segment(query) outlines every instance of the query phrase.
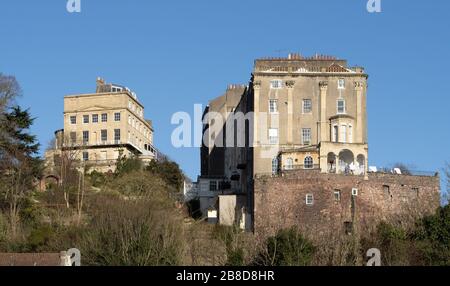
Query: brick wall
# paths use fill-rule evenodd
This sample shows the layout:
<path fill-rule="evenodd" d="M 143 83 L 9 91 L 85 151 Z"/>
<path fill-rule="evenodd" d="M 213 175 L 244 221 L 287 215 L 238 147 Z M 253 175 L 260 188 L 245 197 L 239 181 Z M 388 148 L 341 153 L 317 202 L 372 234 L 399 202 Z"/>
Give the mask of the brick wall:
<path fill-rule="evenodd" d="M 303 230 L 315 234 L 344 231 L 351 225 L 353 229 L 374 227 L 381 220 L 411 223 L 418 217 L 432 213 L 440 206 L 440 181 L 438 176 L 433 177 L 384 174 L 378 173 L 370 174 L 368 181 L 359 176 L 348 176 L 332 174 L 322 174 L 318 171 L 299 170 L 284 174 L 280 177 L 264 177 L 256 178 L 254 184 L 254 223 L 255 233 L 266 234 L 272 234 L 279 229 L 297 225 Z M 310 206 L 306 205 L 306 194 L 312 194 L 315 202 Z M 334 194 L 336 190 L 340 190 L 340 201 L 336 200 Z M 357 196 L 352 195 L 352 188 L 359 190 Z"/>

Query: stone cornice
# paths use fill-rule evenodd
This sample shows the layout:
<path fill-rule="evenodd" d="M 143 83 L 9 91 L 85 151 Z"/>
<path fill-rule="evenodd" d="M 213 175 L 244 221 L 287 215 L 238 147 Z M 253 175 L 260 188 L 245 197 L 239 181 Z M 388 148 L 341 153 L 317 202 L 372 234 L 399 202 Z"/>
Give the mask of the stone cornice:
<path fill-rule="evenodd" d="M 292 72 L 259 72 L 255 71 L 254 70 L 253 75 L 257 76 L 274 77 L 287 77 L 285 76 L 292 77 L 304 76 L 307 77 L 356 77 L 369 78 L 368 74 L 362 73 L 335 73 L 327 72 L 329 73 L 316 72 L 308 73 L 296 72 L 298 73 Z"/>

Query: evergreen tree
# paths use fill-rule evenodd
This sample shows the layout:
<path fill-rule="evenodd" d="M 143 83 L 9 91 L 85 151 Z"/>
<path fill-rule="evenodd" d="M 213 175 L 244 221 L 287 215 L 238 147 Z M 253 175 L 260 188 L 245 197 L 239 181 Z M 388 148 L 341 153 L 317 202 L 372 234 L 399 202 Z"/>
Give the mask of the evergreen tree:
<path fill-rule="evenodd" d="M 184 175 L 178 164 L 172 161 L 166 160 L 161 161 L 153 160 L 149 164 L 145 169 L 153 174 L 158 175 L 170 186 L 174 187 L 178 191 L 182 190 L 184 179 Z"/>
<path fill-rule="evenodd" d="M 25 204 L 28 193 L 34 189 L 33 183 L 41 174 L 41 161 L 37 155 L 39 149 L 39 145 L 35 136 L 30 134 L 29 130 L 34 121 L 28 110 L 23 110 L 18 106 L 11 106 L 14 98 L 20 95 L 20 88 L 14 77 L 6 77 L 0 74 L 0 202 L 3 202 L 0 207 L 7 210 L 10 226 L 11 236 L 14 238 L 17 234 L 18 228 L 20 225 L 20 212 Z"/>

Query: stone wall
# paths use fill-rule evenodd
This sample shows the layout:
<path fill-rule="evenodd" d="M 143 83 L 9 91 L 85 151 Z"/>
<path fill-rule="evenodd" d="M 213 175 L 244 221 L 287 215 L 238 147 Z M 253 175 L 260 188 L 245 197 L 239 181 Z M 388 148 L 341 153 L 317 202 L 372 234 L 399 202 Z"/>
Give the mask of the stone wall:
<path fill-rule="evenodd" d="M 418 217 L 432 213 L 440 206 L 440 181 L 438 176 L 416 176 L 385 174 L 378 173 L 370 174 L 368 181 L 361 176 L 350 176 L 331 174 L 322 174 L 318 171 L 299 170 L 286 173 L 279 177 L 260 177 L 255 179 L 254 186 L 254 227 L 255 233 L 272 234 L 280 229 L 296 225 L 303 230 L 316 234 L 354 230 L 360 228 L 375 227 L 381 220 L 392 221 L 406 224 L 412 222 Z M 313 195 L 313 205 L 307 205 L 305 197 L 309 194 Z M 340 200 L 337 200 L 335 192 L 340 191 Z M 357 189 L 357 195 L 352 195 L 352 189 Z"/>

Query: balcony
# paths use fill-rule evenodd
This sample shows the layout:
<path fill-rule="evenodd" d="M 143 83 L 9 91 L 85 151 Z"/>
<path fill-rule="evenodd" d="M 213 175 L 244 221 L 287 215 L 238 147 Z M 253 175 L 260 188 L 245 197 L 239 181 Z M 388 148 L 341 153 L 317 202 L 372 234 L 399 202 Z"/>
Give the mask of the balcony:
<path fill-rule="evenodd" d="M 287 171 L 304 170 L 320 170 L 320 165 L 318 164 L 308 165 L 301 164 L 297 165 L 293 165 L 291 166 L 287 165 L 283 166 L 283 171 Z"/>

